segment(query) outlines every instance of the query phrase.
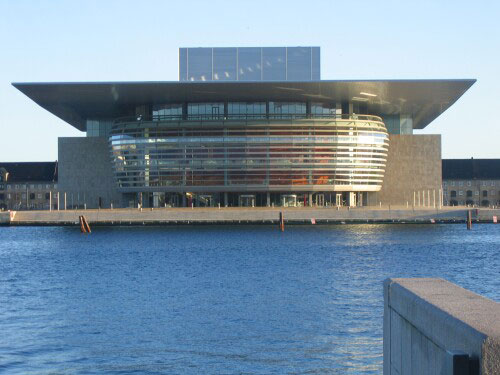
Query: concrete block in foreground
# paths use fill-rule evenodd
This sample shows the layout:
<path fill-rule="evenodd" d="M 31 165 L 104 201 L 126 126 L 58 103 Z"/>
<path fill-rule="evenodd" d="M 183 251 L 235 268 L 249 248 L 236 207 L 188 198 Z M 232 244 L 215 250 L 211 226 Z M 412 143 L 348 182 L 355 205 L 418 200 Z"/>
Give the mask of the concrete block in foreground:
<path fill-rule="evenodd" d="M 500 304 L 442 279 L 425 278 L 405 279 L 392 278 L 384 281 L 384 375 L 422 374 L 451 375 L 465 374 L 500 375 Z"/>

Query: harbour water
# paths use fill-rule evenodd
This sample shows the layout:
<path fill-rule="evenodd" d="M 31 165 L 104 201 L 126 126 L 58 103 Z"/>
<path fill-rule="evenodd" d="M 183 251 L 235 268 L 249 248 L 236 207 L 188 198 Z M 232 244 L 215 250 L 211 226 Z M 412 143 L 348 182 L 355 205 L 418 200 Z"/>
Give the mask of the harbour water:
<path fill-rule="evenodd" d="M 379 374 L 382 370 L 382 320 L 383 308 L 382 281 L 388 277 L 440 277 L 500 302 L 500 226 L 484 224 L 467 231 L 464 225 L 437 225 L 376 225 L 288 226 L 283 234 L 275 226 L 208 226 L 97 228 L 89 235 L 82 235 L 76 227 L 0 227 L 0 373 L 17 374 L 272 374 Z"/>

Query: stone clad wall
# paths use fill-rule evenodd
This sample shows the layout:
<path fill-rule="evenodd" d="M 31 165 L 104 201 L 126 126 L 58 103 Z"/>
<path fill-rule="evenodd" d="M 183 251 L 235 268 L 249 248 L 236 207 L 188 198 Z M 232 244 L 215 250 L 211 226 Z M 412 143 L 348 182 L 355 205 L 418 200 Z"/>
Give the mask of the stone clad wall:
<path fill-rule="evenodd" d="M 99 200 L 100 196 L 103 208 L 110 208 L 111 201 L 115 207 L 121 206 L 121 195 L 117 190 L 113 175 L 110 153 L 107 139 L 103 137 L 61 137 L 58 141 L 58 150 L 59 172 L 58 190 L 60 193 L 60 207 L 62 208 L 64 204 L 64 194 L 66 191 L 67 206 L 87 203 L 87 208 L 98 208 Z"/>
<path fill-rule="evenodd" d="M 433 375 L 472 374 L 492 375 L 500 373 L 500 304 L 480 296 L 442 279 L 427 279 L 389 279 L 384 282 L 384 375 L 420 374 Z M 452 361 L 458 357 L 462 360 L 461 365 L 453 368 Z M 467 372 L 452 372 L 463 368 L 468 367 Z"/>
<path fill-rule="evenodd" d="M 442 183 L 441 142 L 441 135 L 391 135 L 389 139 L 389 149 L 386 170 L 381 190 L 376 193 L 369 193 L 368 200 L 368 205 L 390 205 L 406 205 L 407 201 L 412 208 L 414 191 L 420 191 L 420 202 L 423 203 L 422 191 L 425 191 L 425 200 L 427 208 L 428 195 L 430 199 L 430 206 L 433 206 L 435 193 L 437 206 L 438 198 Z"/>

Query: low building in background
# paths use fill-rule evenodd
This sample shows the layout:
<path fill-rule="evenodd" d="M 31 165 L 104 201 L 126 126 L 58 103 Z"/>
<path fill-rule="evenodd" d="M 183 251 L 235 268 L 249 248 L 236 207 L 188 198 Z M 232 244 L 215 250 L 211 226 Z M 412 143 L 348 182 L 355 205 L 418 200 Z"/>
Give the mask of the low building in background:
<path fill-rule="evenodd" d="M 0 163 L 0 209 L 23 210 L 31 209 L 36 210 L 40 210 L 49 209 L 51 204 L 53 209 L 57 209 L 58 196 L 57 192 L 58 172 L 58 162 L 10 162 Z"/>
<path fill-rule="evenodd" d="M 472 159 L 443 159 L 442 163 L 443 197 L 444 205 L 454 206 L 461 205 L 484 207 L 500 206 L 500 159 Z"/>
<path fill-rule="evenodd" d="M 79 130 L 86 133 L 86 137 L 59 137 L 59 192 L 67 197 L 67 206 L 110 207 L 219 206 L 376 206 L 399 205 L 425 207 L 441 205 L 441 135 L 415 135 L 413 129 L 423 129 L 458 100 L 474 83 L 475 79 L 415 80 L 320 80 L 319 47 L 181 48 L 179 52 L 179 82 L 13 83 L 15 87 L 41 106 Z"/>

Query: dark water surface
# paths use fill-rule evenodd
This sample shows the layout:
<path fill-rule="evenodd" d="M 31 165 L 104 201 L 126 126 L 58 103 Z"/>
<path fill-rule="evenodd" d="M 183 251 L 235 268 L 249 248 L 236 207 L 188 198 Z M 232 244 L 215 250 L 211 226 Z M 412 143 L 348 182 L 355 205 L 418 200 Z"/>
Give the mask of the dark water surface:
<path fill-rule="evenodd" d="M 75 228 L 0 227 L 0 373 L 40 374 L 144 374 L 379 374 L 382 370 L 382 322 L 383 306 L 382 281 L 388 277 L 442 277 L 495 300 L 500 301 L 500 226 L 476 225 L 468 232 L 464 225 L 384 225 L 288 226 L 283 234 L 273 226 L 130 228 L 94 228 L 92 235 L 83 235 Z"/>

